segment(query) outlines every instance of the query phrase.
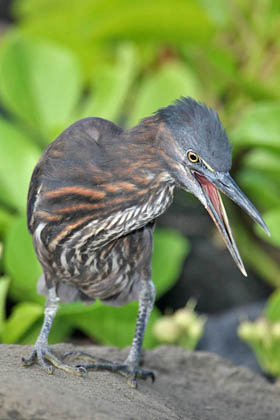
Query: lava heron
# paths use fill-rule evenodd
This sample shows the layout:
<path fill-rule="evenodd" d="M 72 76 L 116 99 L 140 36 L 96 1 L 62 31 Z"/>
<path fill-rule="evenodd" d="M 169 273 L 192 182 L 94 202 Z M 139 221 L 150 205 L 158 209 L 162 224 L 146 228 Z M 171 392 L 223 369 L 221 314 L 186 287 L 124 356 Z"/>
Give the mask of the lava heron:
<path fill-rule="evenodd" d="M 226 133 L 216 112 L 212 109 L 190 98 L 182 98 L 168 107 L 160 109 L 152 116 L 144 119 L 132 129 L 125 131 L 110 121 L 99 118 L 85 118 L 73 124 L 48 146 L 33 172 L 28 195 L 28 228 L 33 237 L 34 248 L 44 271 L 38 282 L 38 292 L 47 296 L 43 326 L 30 358 L 23 358 L 23 365 L 28 366 L 37 361 L 47 373 L 53 373 L 53 366 L 81 376 L 87 368 L 107 370 L 119 373 L 127 377 L 130 385 L 136 387 L 136 378 L 154 378 L 154 373 L 139 366 L 142 343 L 147 322 L 154 304 L 155 290 L 152 280 L 152 256 L 154 221 L 171 204 L 175 187 L 181 188 L 195 195 L 206 208 L 221 234 L 235 262 L 245 276 L 246 272 L 233 237 L 219 191 L 224 193 L 242 208 L 268 233 L 268 229 L 259 213 L 229 175 L 231 160 L 231 150 Z M 77 357 L 93 358 L 90 363 L 74 367 L 57 358 L 48 347 L 48 335 L 60 301 L 65 302 L 80 300 L 93 303 L 96 298 L 109 305 L 122 305 L 134 300 L 140 301 L 135 334 L 129 354 L 124 363 L 116 363 L 77 352 L 71 354 Z"/>

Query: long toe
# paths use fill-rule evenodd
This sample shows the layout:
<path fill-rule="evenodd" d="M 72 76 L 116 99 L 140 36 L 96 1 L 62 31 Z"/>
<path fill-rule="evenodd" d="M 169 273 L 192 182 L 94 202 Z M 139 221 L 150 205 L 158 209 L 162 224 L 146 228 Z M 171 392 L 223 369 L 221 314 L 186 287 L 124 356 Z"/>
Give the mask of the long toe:
<path fill-rule="evenodd" d="M 87 373 L 85 368 L 81 366 L 81 367 L 72 366 L 65 363 L 56 356 L 49 350 L 45 353 L 44 358 L 48 360 L 53 366 L 66 372 L 77 376 L 82 376 Z"/>
<path fill-rule="evenodd" d="M 71 360 L 75 360 L 77 359 L 82 360 L 86 362 L 95 363 L 108 363 L 110 364 L 111 362 L 103 358 L 98 357 L 94 356 L 82 351 L 70 351 L 72 352 L 67 352 L 63 354 L 63 360 L 67 358 L 67 359 Z"/>
<path fill-rule="evenodd" d="M 148 370 L 137 367 L 134 367 L 128 364 L 124 363 L 119 363 L 110 361 L 92 356 L 86 355 L 84 358 L 82 354 L 79 356 L 75 355 L 76 358 L 80 358 L 88 361 L 90 360 L 94 360 L 94 363 L 80 364 L 76 365 L 77 368 L 85 368 L 88 372 L 89 370 L 100 371 L 108 371 L 113 373 L 117 373 L 127 378 L 128 384 L 133 388 L 137 388 L 137 379 L 142 379 L 147 380 L 145 379 L 151 378 L 152 382 L 156 381 L 155 380 L 155 375 L 153 371 Z"/>
<path fill-rule="evenodd" d="M 86 370 L 83 366 L 79 367 L 69 365 L 60 360 L 49 348 L 48 346 L 39 346 L 37 345 L 33 351 L 30 357 L 26 359 L 23 356 L 22 360 L 22 364 L 27 367 L 30 366 L 36 362 L 40 365 L 43 370 L 48 374 L 52 374 L 54 370 L 54 367 L 62 370 L 68 373 L 78 376 L 82 376 L 86 374 Z"/>

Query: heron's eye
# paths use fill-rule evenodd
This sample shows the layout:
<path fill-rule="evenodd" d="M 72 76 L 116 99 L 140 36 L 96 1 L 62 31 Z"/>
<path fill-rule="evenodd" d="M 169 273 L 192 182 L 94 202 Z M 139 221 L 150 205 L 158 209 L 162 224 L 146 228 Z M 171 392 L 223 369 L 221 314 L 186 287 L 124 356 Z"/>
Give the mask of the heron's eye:
<path fill-rule="evenodd" d="M 195 163 L 197 163 L 199 160 L 199 158 L 197 154 L 193 152 L 189 151 L 187 155 L 188 158 L 190 162 Z"/>

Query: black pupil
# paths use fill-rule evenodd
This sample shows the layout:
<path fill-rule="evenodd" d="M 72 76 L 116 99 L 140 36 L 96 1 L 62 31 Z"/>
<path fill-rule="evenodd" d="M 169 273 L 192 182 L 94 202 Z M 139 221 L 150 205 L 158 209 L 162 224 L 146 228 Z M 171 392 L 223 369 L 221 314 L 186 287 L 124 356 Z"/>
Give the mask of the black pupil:
<path fill-rule="evenodd" d="M 190 160 L 195 162 L 197 160 L 197 156 L 194 154 L 190 154 Z"/>

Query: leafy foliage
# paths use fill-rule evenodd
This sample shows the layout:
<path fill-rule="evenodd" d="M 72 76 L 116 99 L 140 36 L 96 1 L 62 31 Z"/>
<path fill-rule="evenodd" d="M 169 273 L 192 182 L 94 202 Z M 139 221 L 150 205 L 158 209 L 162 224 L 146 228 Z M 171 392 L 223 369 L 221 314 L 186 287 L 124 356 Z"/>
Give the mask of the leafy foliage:
<path fill-rule="evenodd" d="M 63 48 L 40 42 L 26 40 L 17 34 L 12 34 L 4 45 L 1 52 L 1 78 L 0 91 L 3 104 L 10 111 L 23 120 L 32 127 L 39 130 L 40 134 L 48 139 L 54 129 L 62 124 L 68 124 L 71 113 L 79 98 L 81 86 L 81 78 L 78 61 L 76 57 Z"/>
<path fill-rule="evenodd" d="M 166 0 L 151 1 L 147 0 L 137 0 L 132 2 L 128 0 L 110 0 L 106 2 L 98 1 L 84 0 L 78 3 L 74 0 L 60 0 L 58 5 L 56 1 L 39 0 L 29 0 L 25 2 L 17 1 L 15 5 L 15 14 L 21 18 L 20 26 L 23 33 L 31 37 L 38 37 L 56 42 L 67 47 L 80 57 L 86 77 L 91 77 L 98 63 L 105 60 L 115 44 L 127 41 L 132 41 L 137 45 L 146 48 L 156 44 L 169 43 L 181 44 L 192 42 L 205 42 L 213 30 L 213 25 L 205 12 L 196 1 L 176 0 L 176 4 L 170 10 L 170 2 Z"/>
<path fill-rule="evenodd" d="M 236 208 L 231 209 L 239 246 L 246 263 L 275 288 L 280 288 L 279 228 L 280 214 L 280 70 L 279 56 L 280 40 L 279 32 L 280 11 L 274 0 L 259 1 L 241 0 L 225 4 L 222 0 L 174 0 L 171 5 L 170 0 L 148 1 L 111 0 L 107 2 L 88 0 L 15 0 L 14 15 L 17 19 L 1 37 L 0 52 L 0 104 L 3 111 L 0 117 L 0 239 L 4 246 L 0 283 L 0 333 L 2 342 L 32 343 L 38 334 L 42 320 L 43 300 L 36 292 L 36 282 L 41 270 L 33 251 L 32 242 L 26 228 L 25 207 L 28 184 L 32 170 L 40 156 L 43 147 L 70 124 L 80 118 L 95 115 L 109 119 L 128 127 L 181 95 L 192 96 L 214 106 L 219 112 L 233 142 L 235 175 L 240 185 L 264 214 L 272 233 L 271 238 L 264 237 L 257 227 L 253 235 L 249 223 L 244 225 Z M 100 342 L 122 346 L 130 344 L 138 306 L 133 303 L 122 308 L 110 308 L 97 302 L 92 306 L 86 307 L 79 303 L 64 306 L 59 310 L 50 338 L 51 342 L 66 339 L 76 327 Z M 189 247 L 187 241 L 178 233 L 164 230 L 156 232 L 153 268 L 158 298 L 176 282 Z M 153 324 L 159 319 L 161 313 L 155 308 L 144 343 L 150 348 L 157 343 L 152 331 Z M 5 319 L 5 302 L 7 294 L 14 305 L 9 319 Z"/>
<path fill-rule="evenodd" d="M 279 118 L 280 110 L 280 103 L 264 103 L 256 104 L 246 111 L 240 120 L 236 128 L 232 133 L 232 139 L 237 149 L 241 147 L 243 148 L 249 146 L 257 147 L 258 146 L 266 148 L 272 148 L 279 152 L 280 150 L 279 138 L 280 124 Z M 262 165 L 265 165 L 265 160 Z"/>
<path fill-rule="evenodd" d="M 1 156 L 0 177 L 1 175 L 0 188 L 1 200 L 8 206 L 10 206 L 22 213 L 25 209 L 25 204 L 29 182 L 34 167 L 37 162 L 40 155 L 40 152 L 36 145 L 29 141 L 28 137 L 23 134 L 17 127 L 6 120 L 0 117 L 0 150 Z"/>
<path fill-rule="evenodd" d="M 248 343 L 255 353 L 260 365 L 264 371 L 279 379 L 280 375 L 280 365 L 279 361 L 280 351 L 280 294 L 279 290 L 272 294 L 269 300 L 263 316 L 253 322 L 245 321 L 241 323 L 238 329 L 238 334 L 244 341 Z"/>
<path fill-rule="evenodd" d="M 179 345 L 189 349 L 194 349 L 202 335 L 204 326 L 206 319 L 205 317 L 196 315 L 194 311 L 195 304 L 195 300 L 189 300 L 185 307 L 174 312 L 173 314 L 165 315 L 155 322 L 153 329 L 156 337 L 160 343 Z"/>
<path fill-rule="evenodd" d="M 0 333 L 1 335 L 4 326 L 5 320 L 5 303 L 8 289 L 9 283 L 9 279 L 4 277 L 3 277 L 1 278 L 0 279 Z"/>
<path fill-rule="evenodd" d="M 167 106 L 180 96 L 192 96 L 199 99 L 201 97 L 200 86 L 198 81 L 193 73 L 186 65 L 182 65 L 171 63 L 167 63 L 159 69 L 159 71 L 149 77 L 145 78 L 138 88 L 139 93 L 135 102 L 133 110 L 130 115 L 128 122 L 129 127 L 135 125 L 138 121 L 146 116 L 151 114 L 161 107 Z"/>
<path fill-rule="evenodd" d="M 262 369 L 271 375 L 276 377 L 280 376 L 279 350 L 280 338 L 280 322 L 270 322 L 268 319 L 260 318 L 254 322 L 245 321 L 239 326 L 238 331 L 239 336 L 251 346 Z"/>

